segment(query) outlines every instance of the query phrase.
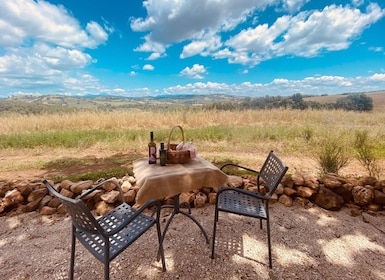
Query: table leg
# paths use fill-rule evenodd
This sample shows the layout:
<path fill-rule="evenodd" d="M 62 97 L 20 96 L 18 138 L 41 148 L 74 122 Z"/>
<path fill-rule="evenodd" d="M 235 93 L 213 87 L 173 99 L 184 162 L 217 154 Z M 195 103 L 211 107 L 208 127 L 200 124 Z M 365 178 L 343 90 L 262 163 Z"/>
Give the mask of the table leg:
<path fill-rule="evenodd" d="M 180 194 L 173 196 L 174 205 L 165 205 L 161 207 L 164 208 L 172 208 L 173 210 L 171 216 L 168 220 L 164 229 L 162 236 L 162 243 L 163 241 L 166 233 L 172 220 L 176 214 L 182 214 L 191 219 L 200 229 L 204 236 L 206 240 L 206 243 L 209 244 L 209 239 L 207 234 L 203 227 L 196 219 L 196 218 L 191 215 L 191 209 L 189 205 L 188 206 L 189 210 L 188 213 L 183 211 L 181 211 L 180 206 L 184 204 L 185 203 L 180 203 L 179 198 Z M 160 253 L 158 250 L 158 260 L 160 257 Z"/>

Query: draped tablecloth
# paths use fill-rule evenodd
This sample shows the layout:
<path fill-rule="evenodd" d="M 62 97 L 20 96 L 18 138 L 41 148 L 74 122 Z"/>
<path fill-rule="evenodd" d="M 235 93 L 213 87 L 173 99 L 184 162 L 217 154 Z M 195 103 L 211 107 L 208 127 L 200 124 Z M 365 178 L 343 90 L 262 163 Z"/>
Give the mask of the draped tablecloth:
<path fill-rule="evenodd" d="M 139 190 L 136 197 L 137 203 L 142 204 L 151 199 L 163 199 L 167 197 L 194 190 L 198 190 L 204 187 L 211 187 L 216 188 L 224 185 L 228 179 L 227 175 L 215 166 L 209 162 L 200 157 L 198 157 L 184 164 L 169 164 L 165 166 L 161 166 L 158 164 L 148 164 L 148 159 L 146 158 L 137 160 L 133 162 L 133 170 Z"/>

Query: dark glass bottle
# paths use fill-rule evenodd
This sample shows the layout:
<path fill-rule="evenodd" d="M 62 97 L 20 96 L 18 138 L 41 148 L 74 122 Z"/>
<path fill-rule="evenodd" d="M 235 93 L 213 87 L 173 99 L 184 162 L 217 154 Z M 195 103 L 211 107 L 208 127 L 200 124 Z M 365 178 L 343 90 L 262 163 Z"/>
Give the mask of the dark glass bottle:
<path fill-rule="evenodd" d="M 159 156 L 160 164 L 161 166 L 165 166 L 166 164 L 167 156 L 167 152 L 164 147 L 164 143 L 162 142 L 160 143 Z"/>
<path fill-rule="evenodd" d="M 156 143 L 154 141 L 154 135 L 152 131 L 150 133 L 150 142 L 148 144 L 148 163 L 151 164 L 155 164 L 156 162 Z"/>

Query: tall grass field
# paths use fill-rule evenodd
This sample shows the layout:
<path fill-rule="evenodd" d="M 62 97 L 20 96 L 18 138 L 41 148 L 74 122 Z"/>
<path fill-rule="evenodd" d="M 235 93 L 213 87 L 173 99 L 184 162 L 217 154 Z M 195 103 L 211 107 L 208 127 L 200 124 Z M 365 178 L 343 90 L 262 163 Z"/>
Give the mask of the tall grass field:
<path fill-rule="evenodd" d="M 0 117 L 0 180 L 3 172 L 19 172 L 21 178 L 24 170 L 46 168 L 48 162 L 55 160 L 85 159 L 89 157 L 106 157 L 113 154 L 133 155 L 126 160 L 131 161 L 136 157 L 146 156 L 150 131 L 154 131 L 155 141 L 168 143 L 171 129 L 175 124 L 183 127 L 185 142 L 192 142 L 197 149 L 199 155 L 214 163 L 233 161 L 258 169 L 269 151 L 274 150 L 289 166 L 289 172 L 318 170 L 317 154 L 325 141 L 341 144 L 349 157 L 351 166 L 347 165 L 349 172 L 365 173 L 365 169 L 355 160 L 357 151 L 353 148 L 357 133 L 367 132 L 367 142 L 376 160 L 383 164 L 385 157 L 385 114 L 378 111 L 363 113 L 345 111 L 289 110 L 250 110 L 233 112 L 225 111 L 191 109 L 170 111 L 143 111 L 134 109 L 110 112 L 102 111 L 90 111 L 44 115 L 9 115 Z M 176 128 L 171 135 L 170 141 L 177 144 L 183 139 L 180 130 Z M 385 175 L 382 168 L 382 177 Z M 82 161 L 76 161 L 81 165 Z"/>

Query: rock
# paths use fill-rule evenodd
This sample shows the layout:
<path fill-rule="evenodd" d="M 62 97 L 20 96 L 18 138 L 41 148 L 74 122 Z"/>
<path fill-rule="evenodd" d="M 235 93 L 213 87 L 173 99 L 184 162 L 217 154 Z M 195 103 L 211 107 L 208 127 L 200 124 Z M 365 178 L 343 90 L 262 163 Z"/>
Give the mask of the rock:
<path fill-rule="evenodd" d="M 48 204 L 52 199 L 53 198 L 49 195 L 45 195 L 40 201 L 38 208 L 41 209 L 45 206 L 49 205 Z"/>
<path fill-rule="evenodd" d="M 209 195 L 207 194 L 211 193 L 211 188 L 209 187 L 202 187 L 201 192 L 205 194 L 205 195 Z"/>
<path fill-rule="evenodd" d="M 293 205 L 293 201 L 291 197 L 285 194 L 284 194 L 280 196 L 278 200 L 279 202 L 288 207 L 291 207 Z"/>
<path fill-rule="evenodd" d="M 313 189 L 318 191 L 319 187 L 319 182 L 317 176 L 316 176 L 312 174 L 305 174 L 304 176 L 303 174 L 304 181 L 303 185 L 306 187 Z"/>
<path fill-rule="evenodd" d="M 328 174 L 327 174 L 321 178 L 321 182 L 323 183 L 325 187 L 332 189 L 339 187 L 341 187 L 343 183 L 347 183 L 346 182 L 342 182 L 342 178 L 335 174 L 330 173 Z"/>
<path fill-rule="evenodd" d="M 292 176 L 287 176 L 287 175 L 283 177 L 281 181 L 281 184 L 285 187 L 294 188 L 294 182 L 292 178 Z"/>
<path fill-rule="evenodd" d="M 337 187 L 333 189 L 334 192 L 338 194 L 343 198 L 345 204 L 353 200 L 352 190 L 353 186 L 351 183 L 345 183 L 347 184 L 343 184 L 341 187 Z"/>
<path fill-rule="evenodd" d="M 103 189 L 108 192 L 108 191 L 112 191 L 112 190 L 116 189 L 116 185 L 115 184 L 111 182 L 108 182 L 103 185 Z M 113 180 L 117 183 L 119 184 L 117 179 L 115 178 L 110 178 Z"/>
<path fill-rule="evenodd" d="M 31 212 L 37 210 L 39 207 L 40 202 L 42 198 L 29 202 L 26 206 L 26 210 L 24 211 L 28 212 Z"/>
<path fill-rule="evenodd" d="M 277 202 L 279 198 L 277 194 L 275 193 L 273 193 L 270 199 L 270 202 L 273 203 Z"/>
<path fill-rule="evenodd" d="M 95 209 L 96 214 L 101 216 L 106 214 L 114 209 L 114 206 L 103 201 L 101 201 L 96 204 Z"/>
<path fill-rule="evenodd" d="M 284 193 L 284 188 L 283 184 L 279 184 L 276 189 L 275 192 L 275 194 L 280 195 Z"/>
<path fill-rule="evenodd" d="M 297 192 L 300 197 L 305 198 L 309 198 L 315 194 L 316 193 L 315 189 L 308 187 L 299 186 L 297 189 Z"/>
<path fill-rule="evenodd" d="M 60 183 L 60 187 L 67 190 L 71 190 L 70 189 L 73 184 L 74 183 L 69 180 L 64 180 Z"/>
<path fill-rule="evenodd" d="M 61 188 L 60 194 L 62 194 L 64 196 L 71 198 L 73 198 L 74 194 L 69 190 L 63 188 L 62 190 Z"/>
<path fill-rule="evenodd" d="M 372 176 L 365 176 L 359 179 L 359 185 L 362 186 L 368 185 L 375 186 L 378 181 L 376 177 Z"/>
<path fill-rule="evenodd" d="M 239 188 L 241 188 L 243 185 L 243 179 L 241 177 L 232 175 L 229 175 L 228 178 L 228 185 L 232 187 Z"/>
<path fill-rule="evenodd" d="M 132 185 L 127 179 L 125 182 L 124 180 L 121 186 L 123 192 L 125 193 L 129 191 L 132 187 Z"/>
<path fill-rule="evenodd" d="M 15 189 L 7 192 L 2 200 L 2 205 L 3 203 L 4 207 L 15 206 L 24 201 L 24 197 L 21 194 L 17 189 Z"/>
<path fill-rule="evenodd" d="M 245 185 L 245 189 L 250 191 L 253 192 L 258 193 L 262 195 L 266 195 L 266 194 L 268 191 L 266 187 L 267 186 L 260 186 L 260 188 L 258 191 L 258 187 L 254 185 L 249 183 L 246 187 Z"/>
<path fill-rule="evenodd" d="M 201 208 L 205 206 L 207 199 L 207 198 L 206 194 L 205 194 L 201 192 L 199 192 L 196 196 L 194 200 L 194 206 L 197 208 Z"/>
<path fill-rule="evenodd" d="M 297 195 L 297 191 L 291 188 L 285 187 L 284 190 L 284 194 L 285 194 L 292 197 L 293 196 Z"/>
<path fill-rule="evenodd" d="M 30 194 L 27 199 L 28 202 L 31 202 L 42 198 L 46 195 L 48 194 L 48 189 L 44 188 L 40 188 L 40 189 L 33 190 Z"/>
<path fill-rule="evenodd" d="M 323 208 L 328 210 L 335 211 L 340 210 L 343 204 L 343 198 L 339 195 L 335 193 L 331 190 L 327 188 L 323 187 L 322 186 L 317 194 L 316 194 L 314 199 L 314 203 Z"/>
<path fill-rule="evenodd" d="M 217 193 L 211 192 L 213 193 L 209 193 L 208 196 L 208 200 L 209 204 L 214 205 L 216 203 Z"/>
<path fill-rule="evenodd" d="M 62 204 L 60 204 L 57 208 L 57 212 L 61 214 L 66 214 L 67 212 L 67 211 L 66 207 Z"/>
<path fill-rule="evenodd" d="M 59 198 L 55 197 L 53 198 L 52 198 L 50 202 L 49 202 L 47 206 L 51 207 L 52 208 L 56 208 L 61 204 L 61 200 Z"/>
<path fill-rule="evenodd" d="M 21 193 L 22 196 L 27 197 L 28 197 L 30 193 L 31 193 L 33 189 L 29 184 L 25 183 L 26 184 L 20 184 L 16 186 L 17 190 Z"/>
<path fill-rule="evenodd" d="M 385 193 L 384 193 L 380 191 L 375 189 L 374 191 L 373 189 L 373 193 L 374 197 L 373 202 L 379 205 L 385 206 Z"/>
<path fill-rule="evenodd" d="M 130 203 L 134 202 L 136 197 L 136 192 L 133 190 L 129 190 L 123 194 L 125 202 Z"/>
<path fill-rule="evenodd" d="M 311 207 L 312 205 L 312 203 L 307 199 L 303 197 L 297 197 L 295 200 L 295 202 L 299 204 L 303 207 L 307 209 Z"/>
<path fill-rule="evenodd" d="M 305 182 L 303 175 L 300 173 L 296 173 L 291 176 L 292 182 L 293 180 L 294 185 L 299 186 L 303 186 Z"/>
<path fill-rule="evenodd" d="M 4 197 L 7 192 L 13 190 L 14 188 L 12 184 L 10 183 L 8 183 L 0 182 L 0 197 Z"/>
<path fill-rule="evenodd" d="M 80 194 L 85 190 L 87 190 L 91 188 L 93 184 L 93 182 L 92 180 L 88 180 L 86 181 L 82 181 L 77 183 L 73 183 L 70 188 L 70 191 L 75 194 Z"/>
<path fill-rule="evenodd" d="M 112 204 L 119 200 L 120 195 L 119 191 L 112 190 L 112 191 L 106 193 L 101 196 L 101 199 L 105 202 L 111 204 Z"/>
<path fill-rule="evenodd" d="M 189 205 L 192 205 L 194 201 L 196 195 L 194 194 L 196 193 L 190 192 L 184 192 L 186 193 L 181 193 L 179 197 L 180 204 L 181 203 L 185 203 Z"/>
<path fill-rule="evenodd" d="M 367 205 L 372 202 L 374 195 L 373 196 L 373 191 L 368 188 L 361 186 L 354 186 L 352 190 L 353 199 L 355 203 L 362 206 L 363 205 Z"/>
<path fill-rule="evenodd" d="M 55 213 L 57 211 L 56 208 L 52 208 L 48 206 L 44 206 L 40 211 L 40 214 L 43 215 L 51 215 Z"/>

